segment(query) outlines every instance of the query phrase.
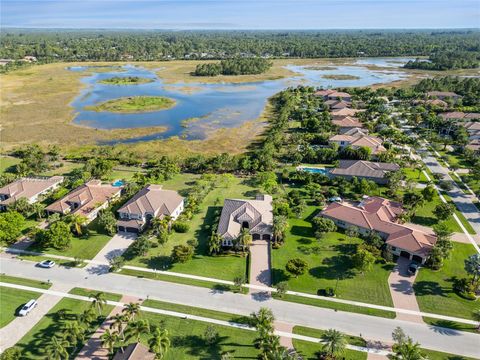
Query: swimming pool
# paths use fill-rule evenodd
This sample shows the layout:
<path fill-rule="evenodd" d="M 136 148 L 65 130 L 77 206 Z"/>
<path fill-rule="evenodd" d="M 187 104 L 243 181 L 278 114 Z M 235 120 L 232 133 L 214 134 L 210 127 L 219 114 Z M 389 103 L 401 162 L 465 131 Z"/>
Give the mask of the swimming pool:
<path fill-rule="evenodd" d="M 116 180 L 113 184 L 112 182 L 112 186 L 116 187 L 120 187 L 124 185 L 124 182 L 121 180 Z"/>
<path fill-rule="evenodd" d="M 306 167 L 302 166 L 297 168 L 298 171 L 303 171 L 311 173 L 317 173 L 325 175 L 328 173 L 328 170 L 324 168 Z"/>

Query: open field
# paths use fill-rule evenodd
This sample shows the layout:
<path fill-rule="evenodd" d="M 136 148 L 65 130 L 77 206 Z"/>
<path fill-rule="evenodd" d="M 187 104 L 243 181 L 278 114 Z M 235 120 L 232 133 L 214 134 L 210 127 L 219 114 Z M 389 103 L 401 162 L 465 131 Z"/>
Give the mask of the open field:
<path fill-rule="evenodd" d="M 106 101 L 92 106 L 86 107 L 86 110 L 90 110 L 98 112 L 130 113 L 147 112 L 169 109 L 175 105 L 175 101 L 169 98 L 158 96 L 134 96 L 132 97 L 125 97 Z"/>
<path fill-rule="evenodd" d="M 316 240 L 310 221 L 319 209 L 311 206 L 306 209 L 301 219 L 290 218 L 285 243 L 278 249 L 272 249 L 272 268 L 273 282 L 288 281 L 289 290 L 316 294 L 318 290 L 323 290 L 328 287 L 335 289 L 338 298 L 354 300 L 388 306 L 393 305 L 388 286 L 387 280 L 390 273 L 393 268 L 393 264 L 375 264 L 372 270 L 362 275 L 352 270 L 350 261 L 350 257 L 357 244 L 363 243 L 359 238 L 350 238 L 339 232 L 326 233 L 320 241 Z M 285 269 L 286 262 L 293 258 L 301 258 L 308 263 L 309 269 L 306 273 L 295 278 L 288 275 Z"/>

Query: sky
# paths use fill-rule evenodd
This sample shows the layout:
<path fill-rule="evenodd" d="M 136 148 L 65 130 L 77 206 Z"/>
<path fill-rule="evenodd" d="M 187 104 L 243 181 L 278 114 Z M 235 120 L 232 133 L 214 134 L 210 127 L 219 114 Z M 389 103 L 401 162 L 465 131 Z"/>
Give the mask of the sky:
<path fill-rule="evenodd" d="M 125 28 L 148 29 L 330 29 L 360 29 L 453 28 L 480 28 L 480 0 L 0 0 L 0 23 L 2 27 L 37 28 Z"/>

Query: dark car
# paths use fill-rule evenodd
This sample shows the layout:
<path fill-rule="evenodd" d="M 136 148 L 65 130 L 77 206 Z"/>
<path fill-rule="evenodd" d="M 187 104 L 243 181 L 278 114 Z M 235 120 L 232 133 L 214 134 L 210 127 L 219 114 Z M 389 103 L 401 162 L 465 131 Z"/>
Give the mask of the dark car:
<path fill-rule="evenodd" d="M 417 272 L 419 268 L 419 264 L 415 262 L 411 262 L 408 267 L 408 273 L 411 275 L 415 275 Z"/>

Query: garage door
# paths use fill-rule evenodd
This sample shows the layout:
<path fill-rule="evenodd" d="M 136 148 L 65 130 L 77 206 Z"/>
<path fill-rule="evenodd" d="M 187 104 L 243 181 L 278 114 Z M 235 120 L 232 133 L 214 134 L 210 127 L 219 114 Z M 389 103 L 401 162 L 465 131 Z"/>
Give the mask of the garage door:
<path fill-rule="evenodd" d="M 406 258 L 410 259 L 408 258 L 410 258 L 410 253 L 409 253 L 405 251 L 401 251 L 400 256 Z"/>
<path fill-rule="evenodd" d="M 413 255 L 412 260 L 416 262 L 421 263 L 423 262 L 423 258 L 417 255 Z"/>
<path fill-rule="evenodd" d="M 140 231 L 136 228 L 128 227 L 126 229 L 127 232 L 133 233 L 137 233 Z"/>

